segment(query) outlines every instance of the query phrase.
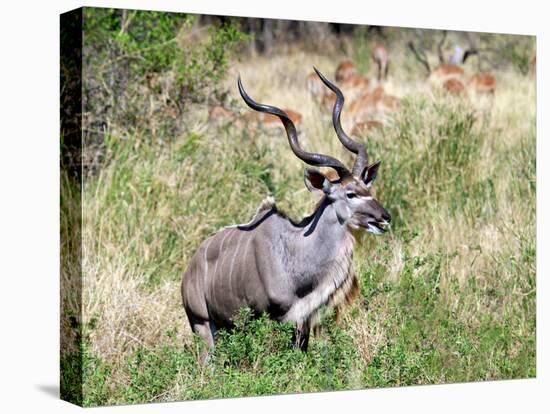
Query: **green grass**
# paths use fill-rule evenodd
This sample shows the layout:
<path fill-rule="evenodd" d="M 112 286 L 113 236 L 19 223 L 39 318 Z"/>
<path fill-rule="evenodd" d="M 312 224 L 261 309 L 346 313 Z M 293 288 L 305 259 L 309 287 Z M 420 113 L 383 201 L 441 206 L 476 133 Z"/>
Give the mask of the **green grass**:
<path fill-rule="evenodd" d="M 84 320 L 82 345 L 62 357 L 62 395 L 87 406 L 257 395 L 531 377 L 535 376 L 535 151 L 534 128 L 510 142 L 499 142 L 491 125 L 479 121 L 466 107 L 445 101 L 430 102 L 422 98 L 408 100 L 393 124 L 369 142 L 370 153 L 380 154 L 384 162 L 376 187 L 380 198 L 393 216 L 392 232 L 382 237 L 365 236 L 354 257 L 361 285 L 361 297 L 337 325 L 331 312 L 327 310 L 319 333 L 312 339 L 309 353 L 302 353 L 291 348 L 291 327 L 262 318 L 255 320 L 244 310 L 234 332 L 223 332 L 207 367 L 199 363 L 205 344 L 189 334 L 179 300 L 178 283 L 197 243 L 220 226 L 248 219 L 261 199 L 271 191 L 280 199 L 296 198 L 293 214 L 313 204 L 308 194 L 291 192 L 301 186 L 298 171 L 276 173 L 276 151 L 261 142 L 250 144 L 250 137 L 225 128 L 214 138 L 209 130 L 190 134 L 172 144 L 169 148 L 109 137 L 110 164 L 84 186 L 84 233 L 86 261 L 84 287 L 88 318 Z M 109 329 L 124 331 L 128 336 L 108 337 Z M 83 378 L 82 395 L 77 379 Z"/>

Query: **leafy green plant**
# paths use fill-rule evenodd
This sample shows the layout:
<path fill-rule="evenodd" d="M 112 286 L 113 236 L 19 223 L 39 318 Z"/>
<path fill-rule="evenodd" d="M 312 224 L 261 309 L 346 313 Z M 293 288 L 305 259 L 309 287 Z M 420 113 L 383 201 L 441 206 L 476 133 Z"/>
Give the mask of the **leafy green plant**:
<path fill-rule="evenodd" d="M 205 104 L 212 101 L 223 102 L 227 93 L 220 85 L 228 69 L 228 59 L 239 52 L 239 47 L 247 37 L 232 20 L 215 26 L 201 27 L 196 25 L 197 16 L 184 14 L 147 11 L 85 8 L 83 22 L 83 107 L 86 114 L 84 118 L 85 167 L 94 169 L 105 156 L 104 136 L 107 131 L 145 140 L 171 140 L 181 132 L 188 129 L 186 113 L 190 104 Z"/>

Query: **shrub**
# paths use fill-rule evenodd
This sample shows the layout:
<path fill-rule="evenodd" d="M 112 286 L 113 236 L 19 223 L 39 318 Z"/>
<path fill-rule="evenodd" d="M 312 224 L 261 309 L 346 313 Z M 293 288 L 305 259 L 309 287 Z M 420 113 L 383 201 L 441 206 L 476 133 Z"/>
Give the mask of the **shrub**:
<path fill-rule="evenodd" d="M 84 8 L 83 35 L 83 88 L 85 167 L 94 168 L 104 160 L 104 136 L 106 132 L 144 140 L 163 141 L 170 140 L 188 128 L 187 115 L 189 104 L 224 100 L 226 93 L 220 85 L 228 69 L 228 58 L 238 52 L 238 47 L 246 37 L 232 20 L 215 26 L 196 26 L 197 16 L 178 13 L 92 8 Z"/>

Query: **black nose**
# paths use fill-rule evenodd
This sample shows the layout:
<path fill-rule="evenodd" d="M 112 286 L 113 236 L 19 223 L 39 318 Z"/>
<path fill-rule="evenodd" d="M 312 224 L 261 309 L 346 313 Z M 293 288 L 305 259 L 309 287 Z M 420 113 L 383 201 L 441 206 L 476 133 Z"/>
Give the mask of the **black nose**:
<path fill-rule="evenodd" d="M 382 219 L 388 222 L 388 224 L 391 220 L 391 218 L 390 214 L 385 211 L 385 212 L 382 213 Z"/>

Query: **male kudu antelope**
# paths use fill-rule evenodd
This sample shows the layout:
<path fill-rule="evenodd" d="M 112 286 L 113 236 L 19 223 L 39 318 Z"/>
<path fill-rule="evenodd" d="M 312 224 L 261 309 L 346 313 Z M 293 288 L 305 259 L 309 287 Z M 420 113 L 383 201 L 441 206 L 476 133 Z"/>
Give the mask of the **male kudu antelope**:
<path fill-rule="evenodd" d="M 294 221 L 279 211 L 272 200 L 265 200 L 249 223 L 225 227 L 208 238 L 200 245 L 183 277 L 181 288 L 183 304 L 192 329 L 213 348 L 218 328 L 232 328 L 232 320 L 241 308 L 249 306 L 257 315 L 264 312 L 277 321 L 291 321 L 295 326 L 294 344 L 306 352 L 311 328 L 317 323 L 320 309 L 324 306 L 338 307 L 358 293 L 358 282 L 352 268 L 352 251 L 355 243 L 354 230 L 363 229 L 375 234 L 383 233 L 390 221 L 390 216 L 369 191 L 381 162 L 369 164 L 365 147 L 347 136 L 341 127 L 340 116 L 344 102 L 342 91 L 315 69 L 324 84 L 336 94 L 337 98 L 333 110 L 333 123 L 338 138 L 347 149 L 357 155 L 353 168 L 349 170 L 340 160 L 327 155 L 307 152 L 301 148 L 294 123 L 288 115 L 279 108 L 255 102 L 245 91 L 239 77 L 238 84 L 239 92 L 248 106 L 257 111 L 277 116 L 283 123 L 291 149 L 298 158 L 312 166 L 332 168 L 339 176 L 331 178 L 316 169 L 305 169 L 305 185 L 311 192 L 319 192 L 322 196 L 313 213 L 299 221 Z"/>

